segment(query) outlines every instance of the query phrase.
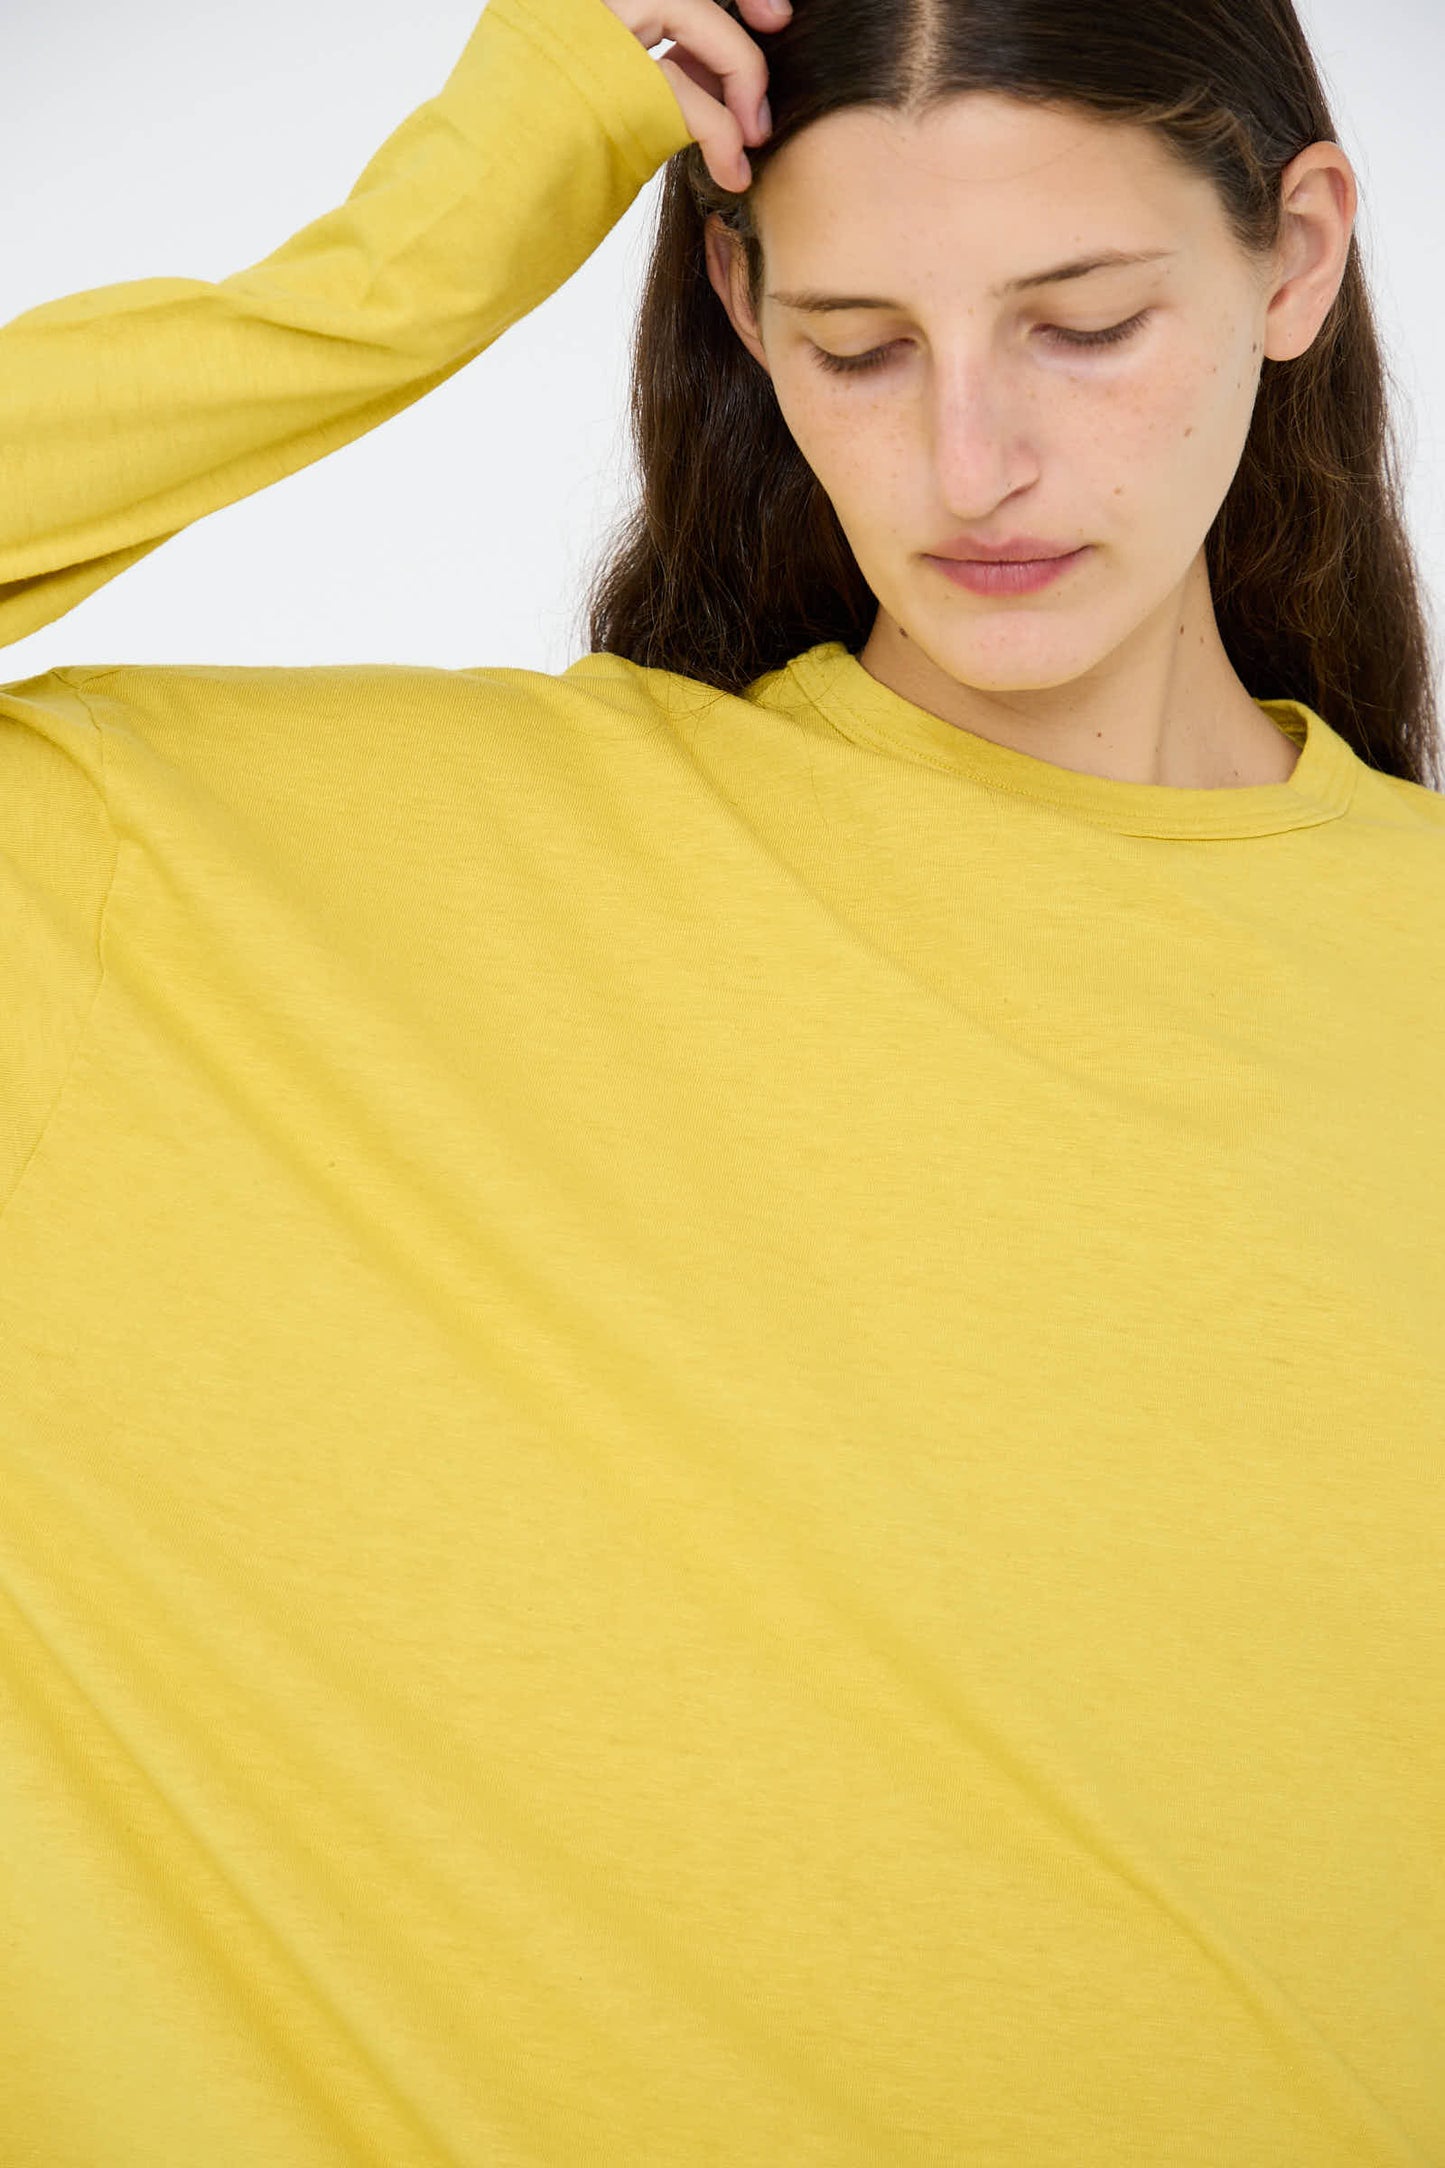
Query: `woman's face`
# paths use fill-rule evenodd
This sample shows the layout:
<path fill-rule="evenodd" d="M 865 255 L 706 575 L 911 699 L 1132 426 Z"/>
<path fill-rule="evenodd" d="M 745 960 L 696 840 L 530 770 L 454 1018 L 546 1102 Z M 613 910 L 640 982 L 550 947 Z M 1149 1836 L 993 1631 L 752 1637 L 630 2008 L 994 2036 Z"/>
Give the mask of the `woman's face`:
<path fill-rule="evenodd" d="M 1177 166 L 1150 131 L 988 93 L 969 93 L 915 122 L 881 109 L 851 108 L 806 128 L 774 154 L 753 190 L 766 267 L 766 295 L 755 323 L 722 221 L 709 220 L 709 273 L 745 343 L 770 374 L 786 424 L 830 500 L 880 609 L 956 681 L 979 688 L 1044 687 L 1078 679 L 1177 594 L 1231 485 L 1247 437 L 1264 355 L 1305 350 L 1340 283 L 1354 201 L 1306 179 L 1302 195 L 1319 198 L 1316 227 L 1295 221 L 1300 280 L 1252 262 L 1233 240 L 1212 187 Z M 1087 553 L 1062 578 L 1030 597 L 979 596 L 951 582 L 928 555 L 961 535 L 985 544 L 1029 536 Z M 1150 259 L 1034 284 L 1040 272 L 1114 252 Z M 802 305 L 804 290 L 869 303 L 827 311 Z M 827 357 L 877 356 L 877 366 L 834 374 Z M 1340 164 L 1344 155 L 1328 144 L 1296 160 Z M 1118 341 L 1088 346 L 1085 338 L 1128 325 Z"/>

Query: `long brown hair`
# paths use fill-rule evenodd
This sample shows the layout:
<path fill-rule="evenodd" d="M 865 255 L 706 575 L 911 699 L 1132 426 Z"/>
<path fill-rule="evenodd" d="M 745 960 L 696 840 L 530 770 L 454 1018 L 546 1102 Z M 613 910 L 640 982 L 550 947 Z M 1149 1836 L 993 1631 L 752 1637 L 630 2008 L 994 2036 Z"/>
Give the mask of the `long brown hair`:
<path fill-rule="evenodd" d="M 750 198 L 717 187 L 695 142 L 672 156 L 664 171 L 632 362 L 629 421 L 641 490 L 610 536 L 584 601 L 590 647 L 737 693 L 808 646 L 835 639 L 857 654 L 878 610 L 831 505 L 786 427 L 768 374 L 744 348 L 706 274 L 703 227 L 716 211 L 740 238 L 755 315 L 766 276 Z M 755 187 L 772 155 L 799 131 L 832 112 L 863 105 L 919 118 L 950 96 L 982 89 L 1151 127 L 1187 168 L 1213 181 L 1237 243 L 1262 260 L 1281 237 L 1281 170 L 1311 142 L 1337 139 L 1319 74 L 1291 0 L 932 0 L 800 0 L 787 26 L 763 37 L 774 132 L 749 155 Z M 1254 698 L 1298 698 L 1322 715 L 1368 765 L 1439 791 L 1445 787 L 1425 594 L 1402 513 L 1401 458 L 1389 405 L 1392 388 L 1355 235 L 1338 297 L 1308 351 L 1288 363 L 1265 359 L 1246 448 L 1205 545 L 1216 619 L 1231 665 Z"/>

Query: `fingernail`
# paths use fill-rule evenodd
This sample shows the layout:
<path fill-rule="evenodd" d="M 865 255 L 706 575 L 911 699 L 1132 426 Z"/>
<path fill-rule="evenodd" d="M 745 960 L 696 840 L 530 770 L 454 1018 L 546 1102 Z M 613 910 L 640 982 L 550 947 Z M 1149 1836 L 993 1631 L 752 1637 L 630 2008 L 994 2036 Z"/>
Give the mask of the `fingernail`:
<path fill-rule="evenodd" d="M 769 11 L 780 19 L 785 18 L 792 13 L 792 8 L 789 0 L 768 0 Z"/>
<path fill-rule="evenodd" d="M 760 104 L 758 115 L 758 126 L 760 131 L 764 133 L 770 133 L 772 128 L 772 118 L 768 100 L 765 96 Z"/>

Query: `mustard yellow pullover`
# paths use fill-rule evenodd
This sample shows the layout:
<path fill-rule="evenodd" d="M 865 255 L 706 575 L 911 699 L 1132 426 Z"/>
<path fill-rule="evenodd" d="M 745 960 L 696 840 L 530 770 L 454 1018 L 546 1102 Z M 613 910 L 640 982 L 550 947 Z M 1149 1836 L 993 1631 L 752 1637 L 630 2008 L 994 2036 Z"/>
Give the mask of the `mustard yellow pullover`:
<path fill-rule="evenodd" d="M 1285 784 L 1190 790 L 1099 779 L 998 746 L 911 706 L 828 642 L 734 696 L 598 653 L 555 675 L 517 668 L 72 666 L 0 687 L 0 2159 L 11 2168 L 1423 2168 L 1445 2163 L 1445 798 L 1365 766 L 1321 714 L 1261 700 L 1302 754 Z M 448 83 L 386 142 L 343 205 L 234 278 L 123 283 L 33 309 L 0 330 L 0 641 L 23 639 L 187 525 L 352 441 L 448 378 L 565 281 L 689 135 L 665 76 L 601 0 L 490 0 Z"/>

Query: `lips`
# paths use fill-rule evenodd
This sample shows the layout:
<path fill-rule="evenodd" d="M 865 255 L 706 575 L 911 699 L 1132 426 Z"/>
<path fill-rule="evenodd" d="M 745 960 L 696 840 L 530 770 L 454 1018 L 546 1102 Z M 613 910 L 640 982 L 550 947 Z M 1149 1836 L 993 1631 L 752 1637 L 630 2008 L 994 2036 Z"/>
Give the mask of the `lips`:
<path fill-rule="evenodd" d="M 964 537 L 957 537 L 930 550 L 927 554 L 959 562 L 1038 562 L 1074 554 L 1082 546 L 1025 535 L 990 544 Z"/>
<path fill-rule="evenodd" d="M 1005 598 L 1037 594 L 1056 583 L 1066 579 L 1070 571 L 1082 563 L 1088 555 L 1089 545 L 1083 545 L 1079 550 L 1049 559 L 983 561 L 966 559 L 930 558 L 926 560 L 936 572 L 955 586 L 987 598 Z"/>

